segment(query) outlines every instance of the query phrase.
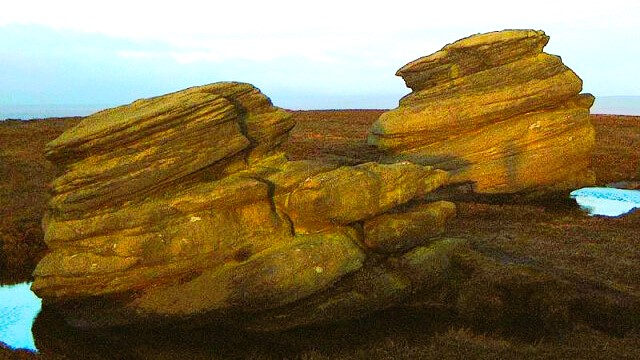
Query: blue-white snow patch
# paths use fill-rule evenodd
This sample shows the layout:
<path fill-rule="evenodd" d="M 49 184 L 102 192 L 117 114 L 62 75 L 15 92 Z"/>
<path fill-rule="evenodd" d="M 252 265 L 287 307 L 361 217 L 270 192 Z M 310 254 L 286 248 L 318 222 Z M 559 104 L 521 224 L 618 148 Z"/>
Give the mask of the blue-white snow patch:
<path fill-rule="evenodd" d="M 0 286 L 0 341 L 12 348 L 17 349 L 24 349 L 37 351 L 31 329 L 33 323 L 41 308 L 41 299 L 36 296 L 30 289 L 30 283 L 22 283 L 17 285 L 7 286 Z"/>
<path fill-rule="evenodd" d="M 571 197 L 575 199 L 578 204 L 592 215 L 615 217 L 627 214 L 640 207 L 640 190 L 631 190 L 611 188 L 605 188 L 591 187 L 576 190 L 571 193 Z"/>

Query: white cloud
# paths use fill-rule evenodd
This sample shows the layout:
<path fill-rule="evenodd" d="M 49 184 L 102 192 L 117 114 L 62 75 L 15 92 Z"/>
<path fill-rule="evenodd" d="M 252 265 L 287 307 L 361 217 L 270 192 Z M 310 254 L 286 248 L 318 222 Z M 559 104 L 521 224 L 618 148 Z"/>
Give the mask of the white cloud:
<path fill-rule="evenodd" d="M 17 23 L 34 23 L 60 28 L 65 28 L 135 38 L 160 39 L 199 36 L 223 36 L 238 35 L 267 36 L 279 34 L 300 34 L 318 32 L 339 37 L 345 34 L 384 34 L 422 29 L 453 28 L 487 26 L 542 24 L 565 24 L 581 27 L 597 24 L 618 27 L 637 24 L 638 1 L 611 0 L 606 2 L 590 0 L 574 1 L 540 0 L 533 2 L 522 2 L 500 0 L 439 2 L 413 1 L 365 1 L 327 0 L 320 2 L 306 2 L 295 0 L 200 1 L 196 0 L 168 1 L 132 1 L 114 0 L 107 2 L 82 2 L 66 0 L 50 1 L 23 1 L 3 2 L 0 6 L 0 24 Z"/>
<path fill-rule="evenodd" d="M 395 70 L 412 60 L 436 51 L 446 44 L 474 33 L 511 28 L 544 29 L 552 38 L 547 50 L 562 56 L 566 63 L 585 79 L 585 88 L 599 95 L 620 91 L 637 95 L 638 76 L 633 60 L 623 64 L 621 59 L 635 59 L 640 55 L 640 49 L 632 43 L 640 36 L 640 2 L 636 0 L 590 0 L 574 1 L 540 0 L 524 2 L 509 0 L 465 0 L 432 2 L 421 0 L 369 1 L 328 0 L 312 2 L 289 0 L 200 1 L 196 0 L 166 1 L 113 0 L 100 2 L 61 0 L 0 1 L 0 26 L 11 24 L 30 24 L 87 34 L 87 39 L 97 39 L 95 46 L 101 47 L 97 53 L 105 65 L 125 60 L 148 71 L 152 62 L 160 73 L 171 73 L 170 80 L 158 76 L 140 77 L 148 82 L 150 77 L 162 83 L 171 83 L 190 73 L 189 81 L 214 81 L 220 78 L 259 82 L 268 89 L 288 88 L 311 93 L 319 89 L 327 93 L 339 92 L 359 94 L 390 89 L 395 92 L 405 91 L 401 80 L 393 76 Z M 56 54 L 66 54 L 70 50 L 68 45 L 59 42 Z M 90 46 L 84 44 L 73 56 L 86 56 Z M 42 58 L 23 53 L 25 58 Z M 52 55 L 48 47 L 41 53 Z M 88 60 L 86 68 L 94 69 Z"/>
<path fill-rule="evenodd" d="M 533 21 L 573 23 L 587 19 L 604 21 L 613 26 L 635 23 L 639 6 L 637 1 L 611 0 L 606 2 L 593 0 L 571 1 L 543 0 L 523 3 L 510 0 L 493 0 L 477 1 L 461 0 L 454 2 L 431 2 L 411 0 L 387 1 L 374 1 L 327 0 L 320 2 L 307 2 L 292 0 L 201 1 L 197 0 L 167 1 L 135 1 L 112 0 L 108 2 L 81 2 L 68 0 L 48 1 L 23 0 L 3 3 L 0 7 L 0 24 L 16 22 L 45 24 L 51 26 L 137 37 L 162 37 L 174 34 L 235 34 L 263 32 L 268 33 L 295 33 L 316 29 L 339 32 L 378 32 L 447 26 L 458 27 L 466 24 L 475 25 L 503 21 L 529 22 Z"/>
<path fill-rule="evenodd" d="M 540 0 L 533 2 L 521 2 L 500 0 L 441 2 L 432 2 L 408 0 L 392 1 L 365 1 L 327 0 L 320 2 L 307 2 L 296 0 L 201 1 L 197 0 L 165 1 L 132 1 L 114 0 L 107 2 L 81 2 L 68 0 L 48 1 L 24 1 L 3 2 L 0 6 L 0 25 L 16 23 L 45 25 L 49 27 L 98 33 L 142 41 L 157 41 L 170 44 L 174 49 L 173 56 L 181 62 L 210 61 L 232 58 L 245 58 L 259 60 L 269 60 L 282 56 L 300 56 L 326 62 L 337 62 L 343 56 L 356 56 L 360 60 L 368 58 L 387 63 L 403 57 L 405 62 L 414 59 L 406 56 L 424 55 L 436 50 L 445 44 L 472 33 L 511 28 L 533 28 L 559 32 L 585 32 L 584 41 L 589 41 L 588 32 L 596 28 L 612 32 L 616 29 L 638 29 L 636 16 L 640 13 L 639 1 L 610 0 L 606 2 L 590 0 L 574 1 Z"/>
<path fill-rule="evenodd" d="M 120 51 L 117 51 L 116 54 L 121 57 L 127 59 L 146 59 L 154 57 L 158 56 L 157 55 L 156 53 L 147 51 L 135 51 L 124 50 Z"/>

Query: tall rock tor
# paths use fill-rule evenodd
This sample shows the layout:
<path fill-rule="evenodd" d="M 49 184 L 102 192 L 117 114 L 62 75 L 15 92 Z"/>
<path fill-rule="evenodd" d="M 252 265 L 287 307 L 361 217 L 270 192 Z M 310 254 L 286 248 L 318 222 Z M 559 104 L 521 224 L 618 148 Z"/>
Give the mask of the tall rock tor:
<path fill-rule="evenodd" d="M 464 244 L 462 240 L 441 238 L 447 219 L 455 214 L 455 204 L 444 201 L 423 204 L 418 200 L 448 181 L 448 173 L 406 161 L 388 164 L 367 163 L 347 168 L 313 161 L 288 161 L 279 149 L 294 125 L 289 112 L 273 106 L 270 100 L 252 85 L 240 83 L 218 83 L 189 89 L 93 114 L 46 146 L 46 157 L 59 167 L 60 173 L 51 186 L 52 196 L 43 224 L 48 252 L 35 269 L 33 288 L 47 307 L 61 312 L 70 324 L 81 327 L 103 327 L 132 324 L 147 326 L 188 322 L 192 324 L 225 322 L 245 328 L 279 329 L 358 316 L 398 304 L 418 291 L 427 290 L 446 280 L 449 254 Z"/>
<path fill-rule="evenodd" d="M 589 120 L 589 110 L 595 100 L 591 94 L 580 94 L 583 82 L 576 74 L 563 64 L 560 57 L 544 53 L 543 49 L 549 39 L 543 31 L 525 30 L 507 30 L 471 36 L 448 45 L 438 52 L 411 62 L 396 72 L 413 92 L 401 99 L 398 107 L 381 115 L 371 128 L 368 141 L 386 153 L 385 161 L 409 160 L 416 163 L 433 166 L 451 172 L 451 183 L 472 183 L 475 193 L 505 193 L 563 191 L 595 183 L 594 174 L 589 170 L 591 150 L 595 141 L 595 131 Z"/>

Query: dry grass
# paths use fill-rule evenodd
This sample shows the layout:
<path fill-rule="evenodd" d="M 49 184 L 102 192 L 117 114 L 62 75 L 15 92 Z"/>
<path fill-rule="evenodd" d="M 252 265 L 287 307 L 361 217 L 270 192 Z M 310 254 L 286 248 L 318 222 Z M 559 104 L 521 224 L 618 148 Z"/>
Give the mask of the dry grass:
<path fill-rule="evenodd" d="M 68 118 L 66 119 L 50 119 L 46 121 L 0 121 L 0 283 L 22 281 L 29 279 L 33 268 L 45 250 L 40 222 L 48 198 L 47 185 L 55 176 L 55 169 L 43 156 L 44 145 L 58 136 L 66 129 L 76 124 L 79 118 Z"/>
<path fill-rule="evenodd" d="M 598 183 L 603 184 L 620 181 L 629 180 L 640 180 L 640 132 L 639 127 L 640 117 L 636 116 L 596 115 L 592 115 L 592 122 L 596 128 L 596 146 L 593 152 L 592 161 L 592 166 L 596 173 Z"/>
<path fill-rule="evenodd" d="M 274 334 L 247 334 L 228 329 L 202 329 L 188 332 L 178 330 L 134 332 L 119 330 L 97 335 L 61 327 L 40 327 L 46 325 L 37 323 L 34 331 L 41 351 L 39 358 L 50 359 L 249 359 L 255 360 L 270 359 L 296 359 L 313 360 L 336 359 L 567 359 L 640 359 L 640 335 L 631 333 L 618 338 L 585 326 L 579 326 L 564 333 L 561 338 L 539 338 L 529 341 L 472 329 L 429 314 L 404 311 L 390 311 L 357 321 L 325 327 L 305 329 Z"/>
<path fill-rule="evenodd" d="M 377 161 L 381 155 L 375 147 L 369 146 L 366 142 L 369 127 L 379 116 L 384 110 L 328 110 L 324 111 L 298 111 L 293 114 L 296 121 L 296 126 L 290 134 L 290 139 L 284 148 L 290 160 L 312 159 L 349 164 L 355 164 L 370 161 Z"/>

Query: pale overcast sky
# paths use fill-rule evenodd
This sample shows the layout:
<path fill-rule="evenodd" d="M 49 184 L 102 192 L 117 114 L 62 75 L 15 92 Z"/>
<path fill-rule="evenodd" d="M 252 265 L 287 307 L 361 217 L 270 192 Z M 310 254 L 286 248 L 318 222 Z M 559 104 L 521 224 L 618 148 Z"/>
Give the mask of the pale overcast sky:
<path fill-rule="evenodd" d="M 584 80 L 584 91 L 600 96 L 615 95 L 640 95 L 640 1 L 605 0 L 469 1 L 365 1 L 329 0 L 309 2 L 299 0 L 157 1 L 38 1 L 20 0 L 0 3 L 0 104 L 96 104 L 115 105 L 196 85 L 231 80 L 250 82 L 262 89 L 279 106 L 294 109 L 332 108 L 386 108 L 396 106 L 399 98 L 408 92 L 401 78 L 394 76 L 396 70 L 411 60 L 435 52 L 448 43 L 475 33 L 511 28 L 544 30 L 552 38 L 545 51 L 559 56 Z"/>

